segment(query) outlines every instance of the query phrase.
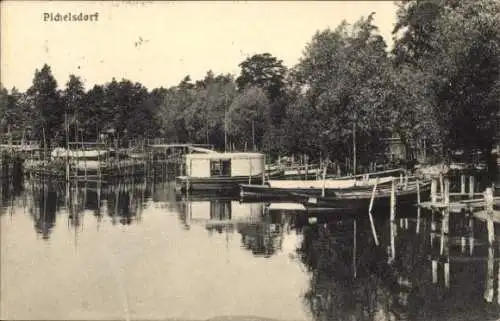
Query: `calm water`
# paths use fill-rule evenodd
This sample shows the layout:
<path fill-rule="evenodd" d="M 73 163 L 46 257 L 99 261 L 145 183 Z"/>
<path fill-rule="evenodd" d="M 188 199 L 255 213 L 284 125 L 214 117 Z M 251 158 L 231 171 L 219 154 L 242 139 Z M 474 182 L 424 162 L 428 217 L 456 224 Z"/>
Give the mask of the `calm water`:
<path fill-rule="evenodd" d="M 200 320 L 223 317 L 258 317 L 263 319 L 292 320 L 493 320 L 500 318 L 500 250 L 498 241 L 492 249 L 487 246 L 486 223 L 458 214 L 451 217 L 449 237 L 442 237 L 439 218 L 423 212 L 418 220 L 416 209 L 398 210 L 393 241 L 395 252 L 391 250 L 391 227 L 387 213 L 375 213 L 376 228 L 381 245 L 376 247 L 366 214 L 356 219 L 335 217 L 331 215 L 311 218 L 292 211 L 268 209 L 270 205 L 204 196 L 176 197 L 171 183 L 131 182 L 108 186 L 83 186 L 75 190 L 53 183 L 28 182 L 11 185 L 4 181 L 1 185 L 0 221 L 1 225 L 1 281 L 0 318 L 5 319 L 87 319 L 112 320 L 159 319 Z M 500 227 L 495 225 L 497 241 L 500 237 Z"/>

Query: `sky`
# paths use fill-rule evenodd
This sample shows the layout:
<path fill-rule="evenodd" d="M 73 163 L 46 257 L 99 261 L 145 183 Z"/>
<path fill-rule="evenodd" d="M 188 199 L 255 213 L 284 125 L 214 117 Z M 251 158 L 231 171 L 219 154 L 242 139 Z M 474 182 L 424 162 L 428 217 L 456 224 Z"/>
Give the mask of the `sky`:
<path fill-rule="evenodd" d="M 176 86 L 187 74 L 194 80 L 203 78 L 206 72 L 239 74 L 239 62 L 254 54 L 268 52 L 282 60 L 287 67 L 293 67 L 299 60 L 307 43 L 311 40 L 316 31 L 337 27 L 343 19 L 351 23 L 372 12 L 376 13 L 374 21 L 389 47 L 393 44 L 391 32 L 396 19 L 396 7 L 393 1 L 329 1 L 311 2 L 307 1 L 243 2 L 164 2 L 124 1 L 120 2 L 60 1 L 1 1 L 1 20 L 1 82 L 4 87 L 25 91 L 32 83 L 35 69 L 40 69 L 45 62 L 50 66 L 60 88 L 64 87 L 71 73 L 81 77 L 87 90 L 94 85 L 107 83 L 114 77 L 118 80 L 125 78 L 142 84 L 149 88 Z M 56 22 L 44 21 L 44 13 L 98 14 L 98 21 L 66 21 Z"/>

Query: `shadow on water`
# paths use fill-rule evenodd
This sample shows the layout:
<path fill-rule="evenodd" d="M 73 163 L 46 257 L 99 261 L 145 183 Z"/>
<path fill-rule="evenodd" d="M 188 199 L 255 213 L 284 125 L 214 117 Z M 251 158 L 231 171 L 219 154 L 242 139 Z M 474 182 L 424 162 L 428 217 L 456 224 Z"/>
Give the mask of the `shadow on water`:
<path fill-rule="evenodd" d="M 378 217 L 379 230 L 382 234 L 382 244 L 378 248 L 374 243 L 369 224 L 366 220 L 355 219 L 305 226 L 302 230 L 304 240 L 299 250 L 301 260 L 311 274 L 310 287 L 303 299 L 317 320 L 496 320 L 500 315 L 500 255 L 497 242 L 494 248 L 487 248 L 485 224 L 477 224 L 469 230 L 469 221 L 476 219 L 457 216 L 453 218 L 448 236 L 440 236 L 439 222 L 435 222 L 429 214 L 420 220 L 419 233 L 416 232 L 416 219 L 412 217 L 400 218 L 396 221 L 395 252 L 391 262 L 391 256 L 388 221 Z M 497 225 L 497 240 L 500 235 Z"/>
<path fill-rule="evenodd" d="M 22 168 L 22 163 L 17 160 L 8 164 L 0 161 L 0 215 L 6 214 L 7 208 L 11 208 L 14 206 L 13 202 L 16 198 L 20 196 L 23 191 L 24 185 L 23 175 Z"/>
<path fill-rule="evenodd" d="M 241 249 L 257 258 L 269 260 L 283 252 L 288 252 L 292 264 L 299 264 L 306 272 L 310 282 L 302 296 L 303 306 L 314 321 L 341 320 L 496 320 L 500 315 L 500 226 L 494 225 L 496 240 L 492 247 L 487 242 L 487 223 L 465 214 L 451 214 L 448 234 L 443 232 L 440 215 L 423 211 L 417 219 L 416 208 L 397 208 L 396 221 L 391 223 L 387 213 L 375 213 L 375 223 L 380 245 L 375 244 L 367 214 L 338 216 L 331 213 L 313 217 L 306 213 L 287 210 L 272 210 L 267 203 L 242 203 L 237 199 L 225 196 L 190 195 L 176 196 L 172 182 L 145 180 L 120 181 L 112 184 L 68 184 L 46 180 L 27 181 L 14 191 L 14 195 L 6 197 L 6 189 L 2 186 L 2 210 L 13 206 L 9 199 L 24 197 L 37 234 L 47 241 L 57 223 L 67 217 L 69 226 L 83 228 L 82 221 L 86 215 L 94 216 L 99 225 L 102 221 L 117 227 L 137 224 L 146 219 L 148 205 L 176 214 L 184 232 L 193 235 L 197 229 L 212 236 L 238 234 Z"/>
<path fill-rule="evenodd" d="M 112 225 L 129 225 L 140 221 L 147 199 L 151 198 L 151 191 L 146 189 L 146 181 L 125 181 L 114 184 L 85 184 L 73 183 L 69 184 L 47 178 L 34 180 L 30 180 L 25 183 L 27 187 L 26 195 L 28 211 L 33 219 L 36 232 L 42 235 L 43 239 L 49 239 L 51 231 L 56 223 L 56 218 L 59 214 L 67 215 L 68 225 L 77 228 L 81 226 L 84 215 L 93 215 L 99 224 L 104 217 L 109 218 Z"/>

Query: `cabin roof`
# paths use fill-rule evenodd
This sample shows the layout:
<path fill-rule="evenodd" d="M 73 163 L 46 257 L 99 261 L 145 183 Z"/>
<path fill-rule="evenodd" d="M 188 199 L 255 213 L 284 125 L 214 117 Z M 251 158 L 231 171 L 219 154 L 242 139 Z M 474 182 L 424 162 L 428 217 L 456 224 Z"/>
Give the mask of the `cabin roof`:
<path fill-rule="evenodd" d="M 234 153 L 204 153 L 186 154 L 186 158 L 189 159 L 224 159 L 245 158 L 263 158 L 264 154 L 260 153 L 240 152 L 236 152 Z"/>

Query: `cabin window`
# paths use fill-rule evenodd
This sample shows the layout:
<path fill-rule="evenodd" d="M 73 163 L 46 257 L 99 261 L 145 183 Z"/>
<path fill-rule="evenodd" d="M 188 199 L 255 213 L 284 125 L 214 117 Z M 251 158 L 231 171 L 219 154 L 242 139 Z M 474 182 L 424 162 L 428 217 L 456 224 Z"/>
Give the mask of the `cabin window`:
<path fill-rule="evenodd" d="M 211 176 L 230 176 L 231 170 L 231 164 L 230 160 L 211 160 L 210 163 L 210 170 Z"/>

